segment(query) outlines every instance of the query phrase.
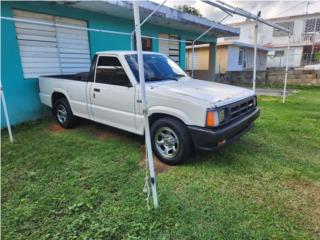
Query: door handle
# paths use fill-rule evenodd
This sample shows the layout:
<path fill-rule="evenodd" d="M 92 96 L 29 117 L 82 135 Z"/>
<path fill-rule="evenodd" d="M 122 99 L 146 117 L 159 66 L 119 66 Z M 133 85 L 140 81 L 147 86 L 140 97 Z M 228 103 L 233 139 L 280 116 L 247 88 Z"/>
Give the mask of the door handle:
<path fill-rule="evenodd" d="M 100 92 L 100 89 L 96 88 L 94 88 L 95 93 L 96 92 Z"/>

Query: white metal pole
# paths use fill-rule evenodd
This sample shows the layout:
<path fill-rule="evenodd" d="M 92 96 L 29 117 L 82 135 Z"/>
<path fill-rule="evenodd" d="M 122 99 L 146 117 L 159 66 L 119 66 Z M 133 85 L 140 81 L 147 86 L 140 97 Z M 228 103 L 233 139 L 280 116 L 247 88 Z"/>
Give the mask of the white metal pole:
<path fill-rule="evenodd" d="M 288 44 L 287 51 L 286 60 L 285 73 L 284 86 L 283 93 L 283 97 L 282 102 L 285 103 L 286 93 L 287 84 L 288 70 L 289 53 L 290 47 L 291 33 L 289 33 L 288 38 Z"/>
<path fill-rule="evenodd" d="M 191 75 L 193 79 L 194 77 L 194 40 L 192 43 L 192 64 L 191 62 L 192 66 L 192 74 Z"/>
<path fill-rule="evenodd" d="M 131 34 L 130 39 L 130 48 L 132 52 L 134 49 L 134 41 L 133 34 Z"/>
<path fill-rule="evenodd" d="M 167 1 L 168 0 L 165 0 L 153 10 L 140 24 L 140 30 L 141 28 L 144 24 L 145 23 L 161 8 Z M 134 37 L 133 37 L 135 32 L 135 28 L 131 33 L 131 38 L 130 36 L 131 42 L 131 50 L 133 50 L 134 46 L 133 41 Z"/>
<path fill-rule="evenodd" d="M 141 97 L 142 97 L 143 109 L 145 128 L 145 141 L 148 161 L 149 165 L 149 169 L 151 181 L 151 186 L 153 198 L 154 207 L 157 208 L 158 206 L 158 202 L 156 186 L 156 180 L 154 168 L 153 154 L 152 153 L 150 133 L 148 114 L 148 106 L 145 87 L 145 83 L 143 57 L 142 51 L 141 34 L 140 22 L 139 9 L 139 1 L 133 1 L 134 17 L 135 26 L 136 34 L 136 39 L 137 51 L 138 61 L 139 77 Z"/>
<path fill-rule="evenodd" d="M 8 131 L 10 142 L 13 142 L 13 138 L 10 122 L 8 113 L 7 108 L 7 107 L 4 94 L 2 87 L 2 83 L 0 80 L 0 88 L 1 100 L 3 108 L 3 109 L 5 116 L 6 123 Z"/>
<path fill-rule="evenodd" d="M 216 2 L 203 0 L 202 1 L 210 5 L 218 8 L 225 12 L 236 14 L 250 19 L 257 20 L 257 15 L 252 14 L 249 12 L 245 10 L 238 7 L 235 7 L 231 6 L 231 5 L 219 0 L 214 1 Z M 288 33 L 290 32 L 289 29 L 283 27 L 268 20 L 264 19 L 259 16 L 258 17 L 258 21 L 263 23 L 271 27 L 284 31 Z"/>
<path fill-rule="evenodd" d="M 257 46 L 258 30 L 258 19 L 261 13 L 262 12 L 259 12 L 256 18 L 255 26 L 254 31 L 255 31 L 254 34 L 254 51 L 253 74 L 253 90 L 255 93 L 256 89 L 256 76 L 257 60 Z"/>
<path fill-rule="evenodd" d="M 140 28 L 156 13 L 167 1 L 168 0 L 165 0 L 153 10 L 140 24 Z"/>
<path fill-rule="evenodd" d="M 312 45 L 310 57 L 309 64 L 310 66 L 312 64 L 314 49 L 315 41 L 316 33 L 315 31 L 312 36 Z"/>
<path fill-rule="evenodd" d="M 195 39 L 192 42 L 192 77 L 194 77 L 194 48 L 195 42 L 202 38 L 205 35 L 216 26 L 224 21 L 227 17 L 232 16 L 230 13 L 226 13 L 227 15 L 222 18 L 219 22 L 215 22 L 211 27 L 201 34 Z"/>

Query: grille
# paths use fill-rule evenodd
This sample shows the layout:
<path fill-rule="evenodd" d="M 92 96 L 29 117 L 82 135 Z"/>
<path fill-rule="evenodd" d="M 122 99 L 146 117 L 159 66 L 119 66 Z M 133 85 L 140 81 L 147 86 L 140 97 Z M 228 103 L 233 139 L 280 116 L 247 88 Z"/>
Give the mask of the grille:
<path fill-rule="evenodd" d="M 250 99 L 245 99 L 235 103 L 229 105 L 228 110 L 229 119 L 227 120 L 231 121 L 249 112 L 255 108 L 255 103 L 254 98 L 248 98 Z"/>
<path fill-rule="evenodd" d="M 252 97 L 247 98 L 234 103 L 223 106 L 219 108 L 213 110 L 218 111 L 219 123 L 218 127 L 213 127 L 219 129 L 220 129 L 236 121 L 237 119 L 249 114 L 255 110 L 257 106 L 257 101 L 256 96 L 252 96 Z M 224 120 L 220 121 L 220 113 L 222 117 L 224 114 Z"/>

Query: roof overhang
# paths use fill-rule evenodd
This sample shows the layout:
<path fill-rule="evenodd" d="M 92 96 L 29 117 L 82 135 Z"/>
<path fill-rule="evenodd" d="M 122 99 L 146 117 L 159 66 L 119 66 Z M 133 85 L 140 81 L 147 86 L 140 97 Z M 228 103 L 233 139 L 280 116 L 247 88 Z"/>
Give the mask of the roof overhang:
<path fill-rule="evenodd" d="M 244 48 L 248 48 L 253 49 L 254 47 L 254 45 L 252 44 L 236 41 L 225 41 L 223 42 L 218 42 L 217 46 L 236 46 Z M 265 51 L 267 52 L 272 50 L 273 49 L 264 46 L 258 45 L 257 47 L 258 51 Z M 208 48 L 209 46 L 209 44 L 197 44 L 199 45 L 194 45 L 194 48 Z M 188 45 L 190 46 L 185 47 L 188 49 L 192 49 L 192 46 Z"/>
<path fill-rule="evenodd" d="M 213 25 L 217 24 L 206 36 L 217 37 L 239 36 L 240 30 L 233 27 L 222 24 L 203 18 L 179 11 L 175 9 L 166 6 L 162 6 L 148 21 L 148 23 L 160 26 L 167 27 L 194 33 L 201 34 Z M 65 4 L 71 7 L 96 12 L 126 19 L 133 20 L 133 3 L 129 1 L 112 1 L 108 0 L 106 1 L 91 1 L 69 2 L 57 2 L 57 4 Z M 140 16 L 142 20 L 149 15 L 159 4 L 149 1 L 140 1 Z"/>
<path fill-rule="evenodd" d="M 218 48 L 220 46 L 236 46 L 244 48 L 252 48 L 253 50 L 254 46 L 255 45 L 247 43 L 238 41 L 223 41 L 225 42 L 221 42 L 217 44 Z M 273 50 L 270 48 L 266 47 L 259 45 L 258 44 L 257 49 L 260 51 L 265 51 L 267 52 Z"/>

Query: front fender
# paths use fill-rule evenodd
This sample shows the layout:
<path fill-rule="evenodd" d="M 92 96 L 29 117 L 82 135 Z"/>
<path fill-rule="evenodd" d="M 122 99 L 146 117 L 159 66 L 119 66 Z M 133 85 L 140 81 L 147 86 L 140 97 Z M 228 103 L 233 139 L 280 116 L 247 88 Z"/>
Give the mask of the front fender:
<path fill-rule="evenodd" d="M 190 117 L 186 114 L 180 110 L 173 108 L 162 106 L 153 106 L 149 108 L 149 113 L 150 117 L 152 114 L 163 114 L 170 115 L 179 119 L 187 125 L 192 125 L 192 121 Z"/>

